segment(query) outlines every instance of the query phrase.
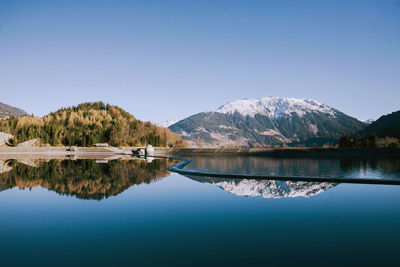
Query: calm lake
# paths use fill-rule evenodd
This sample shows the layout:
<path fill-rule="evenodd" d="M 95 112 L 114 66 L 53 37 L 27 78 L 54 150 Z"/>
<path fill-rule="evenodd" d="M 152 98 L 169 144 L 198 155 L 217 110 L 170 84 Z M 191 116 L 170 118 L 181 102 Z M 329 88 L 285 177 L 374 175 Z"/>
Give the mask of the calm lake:
<path fill-rule="evenodd" d="M 107 161 L 103 160 L 0 160 L 0 266 L 32 265 L 53 266 L 90 265 L 199 265 L 306 265 L 398 265 L 400 237 L 400 186 L 391 185 L 300 182 L 184 176 L 166 170 L 177 161 L 161 159 L 147 160 L 133 158 Z M 278 159 L 255 157 L 195 157 L 187 168 L 212 171 L 293 176 L 368 178 L 392 180 L 400 180 L 400 159 L 361 160 L 341 159 Z"/>

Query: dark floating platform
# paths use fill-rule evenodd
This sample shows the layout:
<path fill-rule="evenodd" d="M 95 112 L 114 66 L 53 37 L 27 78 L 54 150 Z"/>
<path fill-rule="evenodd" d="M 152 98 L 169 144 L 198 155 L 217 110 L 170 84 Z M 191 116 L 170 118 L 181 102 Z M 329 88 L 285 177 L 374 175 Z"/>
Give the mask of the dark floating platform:
<path fill-rule="evenodd" d="M 395 179 L 391 180 L 387 179 L 367 178 L 355 178 L 333 177 L 315 177 L 293 176 L 278 176 L 264 175 L 244 174 L 228 173 L 214 172 L 191 169 L 184 169 L 185 166 L 189 164 L 192 160 L 191 159 L 175 158 L 168 158 L 181 161 L 167 169 L 170 171 L 184 175 L 189 175 L 207 177 L 220 178 L 243 179 L 266 180 L 274 180 L 291 181 L 295 182 L 299 181 L 316 182 L 342 183 L 359 184 L 369 184 L 392 185 L 400 185 L 400 179 Z"/>

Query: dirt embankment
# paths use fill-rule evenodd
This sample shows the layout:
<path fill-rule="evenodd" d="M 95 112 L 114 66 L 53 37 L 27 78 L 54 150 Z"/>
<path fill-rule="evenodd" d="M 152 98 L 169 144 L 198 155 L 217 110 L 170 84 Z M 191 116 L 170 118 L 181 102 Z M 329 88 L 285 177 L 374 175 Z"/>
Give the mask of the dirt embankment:
<path fill-rule="evenodd" d="M 0 147 L 5 145 L 5 144 L 9 139 L 13 138 L 13 135 L 12 135 L 8 133 L 0 132 Z"/>

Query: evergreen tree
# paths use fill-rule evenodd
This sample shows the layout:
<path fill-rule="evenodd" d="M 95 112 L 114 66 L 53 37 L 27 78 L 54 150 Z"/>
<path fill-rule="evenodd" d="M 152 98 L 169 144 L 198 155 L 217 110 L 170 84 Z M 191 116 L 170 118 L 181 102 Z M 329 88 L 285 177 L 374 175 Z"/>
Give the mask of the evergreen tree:
<path fill-rule="evenodd" d="M 365 133 L 363 133 L 363 136 L 361 140 L 361 147 L 363 148 L 367 148 L 368 144 L 368 141 Z"/>
<path fill-rule="evenodd" d="M 356 133 L 354 140 L 354 147 L 359 148 L 361 147 L 361 142 L 360 137 L 358 133 Z"/>
<path fill-rule="evenodd" d="M 375 133 L 373 134 L 368 137 L 369 145 L 370 148 L 377 148 L 378 144 L 378 138 L 376 134 Z"/>
<path fill-rule="evenodd" d="M 178 135 L 169 131 L 169 130 L 156 127 L 149 122 L 144 122 L 137 120 L 127 112 L 118 107 L 104 104 L 103 102 L 95 102 L 93 103 L 85 103 L 75 106 L 67 108 L 63 108 L 42 118 L 32 117 L 28 119 L 11 117 L 5 120 L 0 120 L 0 131 L 8 132 L 14 135 L 16 143 L 25 141 L 34 138 L 42 138 L 44 142 L 54 146 L 59 145 L 92 145 L 98 142 L 106 142 L 114 146 L 125 145 L 144 145 L 151 144 L 157 146 L 171 143 L 182 146 L 186 144 Z M 169 139 L 167 143 L 167 135 Z"/>

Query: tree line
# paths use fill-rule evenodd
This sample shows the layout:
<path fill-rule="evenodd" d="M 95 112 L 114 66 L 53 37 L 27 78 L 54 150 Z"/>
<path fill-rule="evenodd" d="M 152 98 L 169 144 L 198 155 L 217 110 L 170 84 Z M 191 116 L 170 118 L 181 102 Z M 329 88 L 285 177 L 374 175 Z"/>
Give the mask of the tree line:
<path fill-rule="evenodd" d="M 338 147 L 341 148 L 377 148 L 378 146 L 378 138 L 376 134 L 372 134 L 368 136 L 364 134 L 363 134 L 362 138 L 357 132 L 354 137 L 351 137 L 349 133 L 345 136 L 342 136 L 339 141 Z"/>
<path fill-rule="evenodd" d="M 160 127 L 153 125 L 149 122 L 143 122 L 134 118 L 134 116 L 125 111 L 121 108 L 100 102 L 87 102 L 74 107 L 63 108 L 44 117 L 25 116 L 17 117 L 12 117 L 0 121 L 0 131 L 10 133 L 15 137 L 7 143 L 10 145 L 15 145 L 22 142 L 36 138 L 40 138 L 44 143 L 54 146 L 64 145 L 65 146 L 92 146 L 97 143 L 108 143 L 114 146 L 140 146 L 150 144 L 154 146 L 167 146 L 171 147 L 180 146 L 185 146 L 186 142 L 178 135 L 165 128 Z"/>

